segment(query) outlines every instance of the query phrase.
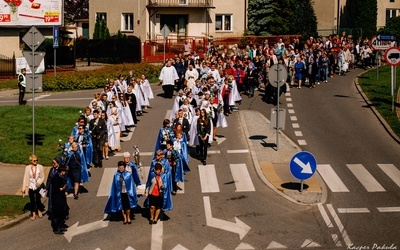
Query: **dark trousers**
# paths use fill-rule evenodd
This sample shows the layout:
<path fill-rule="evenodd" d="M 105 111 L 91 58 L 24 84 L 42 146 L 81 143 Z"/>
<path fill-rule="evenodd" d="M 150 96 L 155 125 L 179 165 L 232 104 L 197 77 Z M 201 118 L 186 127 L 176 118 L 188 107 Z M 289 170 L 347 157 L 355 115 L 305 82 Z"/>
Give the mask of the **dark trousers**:
<path fill-rule="evenodd" d="M 30 207 L 30 211 L 32 214 L 39 210 L 42 211 L 44 211 L 44 206 L 41 201 L 41 196 L 39 192 L 39 189 L 34 190 L 30 189 L 29 189 Z"/>
<path fill-rule="evenodd" d="M 27 89 L 20 84 L 18 84 L 19 90 L 19 104 L 23 104 L 24 103 L 25 89 Z"/>
<path fill-rule="evenodd" d="M 163 85 L 162 87 L 164 92 L 164 96 L 165 98 L 169 98 L 171 99 L 173 97 L 174 85 Z"/>
<path fill-rule="evenodd" d="M 203 141 L 199 135 L 199 146 L 200 156 L 202 160 L 206 160 L 207 156 L 208 141 L 208 137 L 207 135 L 206 140 Z"/>
<path fill-rule="evenodd" d="M 93 147 L 93 163 L 95 166 L 102 167 L 102 149 L 104 144 L 104 140 L 93 137 L 92 139 Z"/>
<path fill-rule="evenodd" d="M 172 181 L 172 187 L 174 192 L 177 192 L 177 183 L 175 179 L 176 173 L 176 164 L 172 164 L 174 165 L 171 165 L 171 169 Z"/>
<path fill-rule="evenodd" d="M 223 109 L 225 114 L 229 113 L 230 112 L 229 107 L 229 93 L 225 93 L 223 97 L 223 103 L 224 101 Z"/>

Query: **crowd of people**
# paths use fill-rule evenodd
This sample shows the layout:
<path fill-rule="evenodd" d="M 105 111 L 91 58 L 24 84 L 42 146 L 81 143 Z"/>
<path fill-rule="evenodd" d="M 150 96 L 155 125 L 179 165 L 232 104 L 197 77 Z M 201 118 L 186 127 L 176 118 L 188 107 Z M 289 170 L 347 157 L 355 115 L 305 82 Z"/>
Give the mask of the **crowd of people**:
<path fill-rule="evenodd" d="M 303 85 L 313 89 L 321 83 L 328 83 L 329 79 L 337 75 L 342 75 L 359 65 L 366 69 L 382 63 L 382 54 L 371 50 L 368 39 L 353 41 L 352 37 L 345 34 L 315 39 L 311 37 L 301 44 L 298 38 L 286 44 L 280 39 L 275 43 L 270 45 L 267 39 L 261 44 L 251 44 L 240 50 L 236 45 L 220 53 L 212 43 L 201 60 L 196 53 L 191 53 L 189 46 L 185 47 L 185 52 L 167 60 L 160 73 L 159 79 L 163 89 L 164 98 L 173 98 L 175 90 L 177 94 L 173 100 L 171 116 L 164 120 L 155 142 L 154 157 L 151 163 L 149 175 L 145 185 L 146 204 L 149 208 L 149 224 L 156 224 L 162 211 L 170 211 L 173 207 L 172 196 L 177 194 L 180 188 L 177 183 L 185 181 L 185 175 L 189 170 L 189 158 L 190 152 L 206 166 L 208 149 L 218 137 L 217 128 L 228 126 L 227 118 L 241 101 L 244 94 L 252 99 L 257 89 L 264 90 L 264 101 L 277 104 L 277 89 L 268 83 L 268 72 L 273 65 L 279 64 L 286 68 L 288 73 L 286 83 L 280 89 L 280 93 L 285 92 L 287 87 L 297 86 L 299 90 Z M 62 155 L 53 159 L 53 165 L 45 186 L 43 168 L 38 162 L 37 156 L 31 155 L 29 159 L 31 164 L 26 167 L 23 182 L 22 194 L 29 194 L 30 201 L 29 206 L 32 221 L 43 216 L 44 206 L 41 202 L 41 189 L 46 189 L 49 202 L 47 211 L 52 221 L 53 233 L 62 234 L 68 229 L 65 221 L 70 215 L 66 197 L 69 192 L 77 200 L 84 184 L 90 180 L 90 168 L 103 168 L 103 160 L 108 160 L 110 152 L 121 152 L 121 135 L 139 123 L 137 117 L 144 114 L 154 96 L 151 86 L 145 75 L 135 79 L 132 69 L 127 77 L 121 74 L 118 78 L 108 81 L 101 93 L 95 93 L 94 98 L 79 117 L 65 143 L 60 142 Z M 137 187 L 141 185 L 142 171 L 137 147 L 132 161 L 130 152 L 123 153 L 123 160 L 119 161 L 104 211 L 108 214 L 121 212 L 124 224 L 131 224 L 131 210 L 138 205 Z"/>

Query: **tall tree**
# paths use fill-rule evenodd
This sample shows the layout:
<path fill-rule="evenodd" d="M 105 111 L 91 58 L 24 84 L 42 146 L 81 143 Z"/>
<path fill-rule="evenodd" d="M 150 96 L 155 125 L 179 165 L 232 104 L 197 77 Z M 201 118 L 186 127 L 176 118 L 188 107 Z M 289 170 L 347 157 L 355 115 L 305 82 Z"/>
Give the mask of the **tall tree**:
<path fill-rule="evenodd" d="M 344 28 L 361 29 L 363 37 L 370 37 L 376 34 L 377 16 L 377 0 L 347 0 L 345 8 L 341 11 L 340 22 L 340 28 Z"/>
<path fill-rule="evenodd" d="M 73 22 L 78 19 L 88 19 L 89 17 L 89 0 L 65 0 L 64 3 L 64 18 L 67 24 Z"/>
<path fill-rule="evenodd" d="M 108 28 L 104 19 L 97 17 L 96 20 L 93 36 L 93 39 L 106 39 L 110 38 L 110 33 Z"/>
<path fill-rule="evenodd" d="M 249 24 L 248 29 L 256 35 L 269 35 L 286 34 L 288 31 L 288 25 L 287 21 L 283 15 L 282 8 L 282 4 L 277 3 L 280 1 L 268 0 L 250 0 L 249 3 L 248 16 L 248 20 Z"/>
<path fill-rule="evenodd" d="M 290 0 L 290 5 L 292 10 L 292 14 L 289 19 L 290 27 L 289 29 L 291 34 L 299 34 L 304 37 L 317 36 L 317 18 L 313 6 L 313 0 Z"/>

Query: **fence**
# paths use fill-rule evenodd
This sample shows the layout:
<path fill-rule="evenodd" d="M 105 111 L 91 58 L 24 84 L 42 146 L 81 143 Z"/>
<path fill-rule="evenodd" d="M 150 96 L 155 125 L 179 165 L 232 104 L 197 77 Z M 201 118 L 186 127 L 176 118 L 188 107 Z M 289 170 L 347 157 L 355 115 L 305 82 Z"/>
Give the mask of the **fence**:
<path fill-rule="evenodd" d="M 12 57 L 6 57 L 2 55 L 0 55 L 0 76 L 1 78 L 6 77 L 11 77 L 16 75 L 16 62 L 15 55 L 14 52 Z"/>
<path fill-rule="evenodd" d="M 184 45 L 186 41 L 191 44 L 192 52 L 195 52 L 202 58 L 211 42 L 218 48 L 218 52 L 222 53 L 225 48 L 229 50 L 235 45 L 242 49 L 249 45 L 255 44 L 262 45 L 266 39 L 268 39 L 269 45 L 272 46 L 282 38 L 284 43 L 289 44 L 295 38 L 301 37 L 298 35 L 283 35 L 279 36 L 251 36 L 229 37 L 218 37 L 214 38 L 206 37 L 176 37 L 164 39 L 160 36 L 153 40 L 148 40 L 143 43 L 143 59 L 147 62 L 162 62 L 164 55 L 164 42 L 165 44 L 165 58 L 171 58 L 180 53 L 184 54 Z"/>

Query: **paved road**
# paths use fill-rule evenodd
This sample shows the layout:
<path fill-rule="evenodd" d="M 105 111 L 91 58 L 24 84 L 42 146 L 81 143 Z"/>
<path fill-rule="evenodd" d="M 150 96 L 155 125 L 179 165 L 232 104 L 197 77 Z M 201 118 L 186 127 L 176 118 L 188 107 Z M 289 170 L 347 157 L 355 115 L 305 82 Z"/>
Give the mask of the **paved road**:
<path fill-rule="evenodd" d="M 379 228 L 383 233 L 376 237 L 370 235 L 376 232 L 360 222 L 360 218 L 367 221 L 370 216 L 380 217 L 372 221 L 375 228 L 380 221 L 398 220 L 398 213 L 385 213 L 383 218 L 377 212 L 365 213 L 364 206 L 354 207 L 367 201 L 369 192 L 360 194 L 366 197 L 363 202 L 353 203 L 363 198 L 355 196 L 339 197 L 329 184 L 332 179 L 314 177 L 307 182 L 309 189 L 301 195 L 298 191 L 282 188 L 283 183 L 297 182 L 290 174 L 287 167 L 291 156 L 303 148 L 316 154 L 325 169 L 337 171 L 336 164 L 342 161 L 324 142 L 330 135 L 320 131 L 327 131 L 328 123 L 333 123 L 329 130 L 333 137 L 330 141 L 337 142 L 335 124 L 322 115 L 332 109 L 327 105 L 309 104 L 310 100 L 337 104 L 337 99 L 350 99 L 363 106 L 361 97 L 349 98 L 343 91 L 358 94 L 352 81 L 357 71 L 344 77 L 343 83 L 351 87 L 345 90 L 340 84 L 333 92 L 333 85 L 343 80 L 336 78 L 330 84 L 313 89 L 293 89 L 282 98 L 282 106 L 287 108 L 286 130 L 279 137 L 280 146 L 277 152 L 275 145 L 275 132 L 269 128 L 270 106 L 261 102 L 260 98 L 244 99 L 239 111 L 228 117 L 229 128 L 219 130 L 220 137 L 210 149 L 210 157 L 206 167 L 200 165 L 196 159 L 191 159 L 190 164 L 192 171 L 187 174 L 187 181 L 181 185 L 183 190 L 174 199 L 175 209 L 167 213 L 168 219 L 154 228 L 149 228 L 143 214 L 137 213 L 132 228 L 123 227 L 120 222 L 94 223 L 103 219 L 102 212 L 108 190 L 101 192 L 105 180 L 113 172 L 118 156 L 111 158 L 105 165 L 106 169 L 94 169 L 91 181 L 85 185 L 91 191 L 78 201 L 69 200 L 71 211 L 81 211 L 70 217 L 69 225 L 87 225 L 70 231 L 75 232 L 81 230 L 86 233 L 72 237 L 57 237 L 52 235 L 48 221 L 25 222 L 0 233 L 0 240 L 6 242 L 9 249 L 16 249 L 30 241 L 41 228 L 48 228 L 47 235 L 51 237 L 53 246 L 68 249 L 125 249 L 130 246 L 136 249 L 164 249 L 236 249 L 296 248 L 305 247 L 340 248 L 346 244 L 367 245 L 393 243 L 395 228 Z M 143 153 L 142 159 L 146 164 L 150 161 L 156 133 L 172 102 L 158 97 L 153 102 L 153 107 L 142 117 L 130 140 L 123 143 L 123 150 L 131 151 L 134 144 L 139 145 Z M 71 105 L 83 107 L 91 100 L 92 91 L 81 91 L 72 93 L 46 93 L 36 101 L 36 105 Z M 383 137 L 382 127 L 366 108 L 362 108 L 367 118 L 364 129 L 377 130 Z M 396 207 L 396 186 L 388 187 L 384 199 L 393 199 L 391 207 Z M 17 232 L 23 232 L 31 237 L 17 242 L 11 242 L 6 239 Z M 362 185 L 358 179 L 346 180 L 348 174 L 343 175 L 339 172 L 340 178 L 351 189 L 353 185 Z M 0 105 L 8 105 L 15 96 L 0 95 Z M 49 242 L 34 242 L 33 249 L 47 247 Z M 307 203 L 323 202 L 313 206 L 298 205 L 296 201 Z M 346 168 L 364 169 L 358 166 L 354 167 L 355 162 L 347 163 Z M 247 227 L 239 223 L 235 218 L 252 228 L 247 232 Z M 120 234 L 131 235 L 135 237 L 121 238 Z M 383 140 L 390 144 L 387 132 Z M 350 160 L 355 151 L 346 154 Z M 351 110 L 347 107 L 337 107 L 338 109 Z M 159 93 L 161 88 L 155 87 L 155 92 Z M 319 123 L 310 118 L 321 119 Z M 383 169 L 393 169 L 385 165 Z M 340 90 L 339 94 L 331 95 Z"/>

